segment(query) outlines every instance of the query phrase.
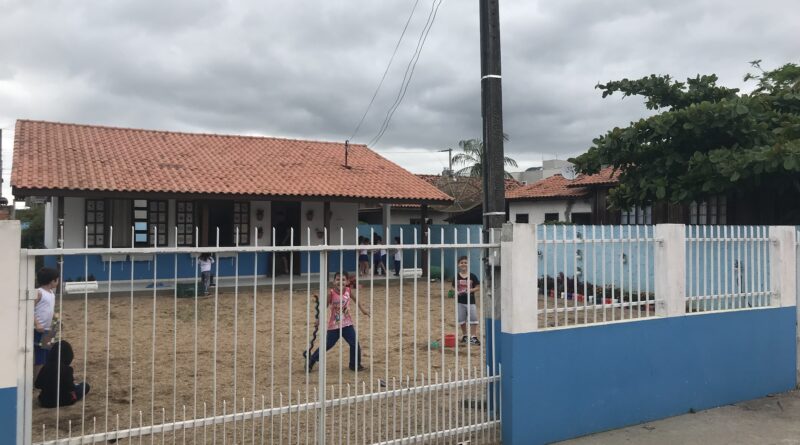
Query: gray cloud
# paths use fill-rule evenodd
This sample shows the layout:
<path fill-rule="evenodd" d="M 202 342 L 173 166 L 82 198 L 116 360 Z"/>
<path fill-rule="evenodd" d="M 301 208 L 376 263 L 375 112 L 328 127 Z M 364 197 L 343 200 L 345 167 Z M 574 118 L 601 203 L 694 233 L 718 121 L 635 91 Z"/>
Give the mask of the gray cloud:
<path fill-rule="evenodd" d="M 0 127 L 6 128 L 3 139 L 4 177 L 10 168 L 11 135 L 14 119 L 23 118 L 177 130 L 271 135 L 334 140 L 347 139 L 360 118 L 383 71 L 411 7 L 413 0 L 268 2 L 222 2 L 206 0 L 45 2 L 19 0 L 5 3 L 0 23 L 0 104 Z M 683 2 L 603 0 L 519 1 L 501 2 L 505 131 L 511 136 L 505 150 L 527 167 L 547 156 L 567 157 L 584 151 L 598 134 L 647 114 L 638 99 L 602 99 L 593 85 L 613 79 L 666 72 L 680 79 L 700 73 L 718 73 L 723 84 L 739 86 L 749 60 L 760 58 L 768 68 L 797 59 L 796 25 L 800 20 L 800 8 L 791 0 L 768 0 L 752 3 L 711 0 Z M 456 144 L 459 139 L 481 137 L 478 1 L 444 0 L 403 102 L 376 150 L 415 172 L 436 172 L 447 164 L 446 156 L 435 151 Z M 421 0 L 388 78 L 355 142 L 366 142 L 375 134 L 396 94 L 432 1 Z"/>

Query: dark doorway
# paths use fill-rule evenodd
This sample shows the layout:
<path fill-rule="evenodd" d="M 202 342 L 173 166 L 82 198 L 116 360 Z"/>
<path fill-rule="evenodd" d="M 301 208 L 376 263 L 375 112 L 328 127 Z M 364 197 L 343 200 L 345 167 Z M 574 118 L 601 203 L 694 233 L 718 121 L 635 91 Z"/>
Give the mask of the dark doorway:
<path fill-rule="evenodd" d="M 575 212 L 571 214 L 571 223 L 578 225 L 591 225 L 591 220 L 592 214 L 588 212 Z"/>
<path fill-rule="evenodd" d="M 301 242 L 301 207 L 299 202 L 272 202 L 271 207 L 271 223 L 275 230 L 275 244 L 279 246 L 293 245 L 299 246 Z M 278 261 L 275 266 L 276 274 L 287 274 L 289 269 L 290 258 L 293 264 L 293 271 L 295 275 L 300 275 L 300 254 L 296 252 L 292 255 L 288 254 L 281 254 L 277 256 Z M 294 229 L 293 236 L 292 241 L 292 229 Z"/>
<path fill-rule="evenodd" d="M 234 245 L 233 215 L 233 201 L 211 201 L 207 203 L 208 213 L 208 223 L 207 227 L 208 243 L 209 246 L 215 246 L 217 242 L 217 228 L 219 228 L 219 246 L 230 246 Z"/>

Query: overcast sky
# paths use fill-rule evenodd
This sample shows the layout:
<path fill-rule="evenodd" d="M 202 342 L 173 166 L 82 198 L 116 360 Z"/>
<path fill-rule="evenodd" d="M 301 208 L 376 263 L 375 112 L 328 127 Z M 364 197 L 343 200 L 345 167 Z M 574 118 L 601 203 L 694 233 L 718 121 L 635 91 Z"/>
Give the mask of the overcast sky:
<path fill-rule="evenodd" d="M 416 0 L 318 0 L 288 1 L 134 0 L 59 2 L 38 0 L 0 1 L 0 126 L 3 130 L 3 195 L 8 197 L 14 122 L 19 118 L 156 129 L 343 140 L 350 136 L 365 110 Z M 670 74 L 678 78 L 716 72 L 724 85 L 740 86 L 749 60 L 762 59 L 766 69 L 800 59 L 800 5 L 794 0 L 668 2 L 661 0 L 502 0 L 501 5 L 502 52 L 506 153 L 526 168 L 552 157 L 564 158 L 585 151 L 597 135 L 645 115 L 641 101 L 614 97 L 603 100 L 594 85 L 608 80 L 639 77 L 653 73 Z M 436 151 L 455 146 L 460 139 L 481 137 L 478 0 L 443 0 L 404 97 L 382 139 L 372 148 L 415 173 L 437 173 L 447 165 L 447 155 Z M 434 0 L 420 0 L 381 91 L 354 141 L 364 144 L 375 135 L 395 98 Z"/>

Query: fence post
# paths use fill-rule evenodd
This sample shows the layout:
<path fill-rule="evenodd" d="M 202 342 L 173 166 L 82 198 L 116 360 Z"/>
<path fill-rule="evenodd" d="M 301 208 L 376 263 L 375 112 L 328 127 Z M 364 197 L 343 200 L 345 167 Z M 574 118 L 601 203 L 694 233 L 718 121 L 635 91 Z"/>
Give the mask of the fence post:
<path fill-rule="evenodd" d="M 770 275 L 771 307 L 786 307 L 797 306 L 799 298 L 797 284 L 797 270 L 798 254 L 797 233 L 795 228 L 791 226 L 771 226 L 769 230 L 770 236 Z M 800 385 L 800 311 L 796 311 L 796 351 L 797 355 L 796 366 L 797 384 Z"/>
<path fill-rule="evenodd" d="M 536 232 L 536 225 L 530 224 L 507 224 L 502 227 L 501 250 L 501 268 L 503 275 L 501 286 L 501 332 L 514 334 L 530 332 L 538 330 L 538 262 Z"/>
<path fill-rule="evenodd" d="M 654 255 L 654 281 L 656 301 L 656 316 L 671 317 L 685 315 L 686 311 L 686 227 L 681 224 L 658 224 L 655 228 L 656 245 Z"/>
<path fill-rule="evenodd" d="M 769 228 L 770 238 L 770 283 L 772 295 L 771 305 L 775 307 L 786 307 L 795 306 L 797 301 L 796 271 L 795 267 L 796 261 L 796 233 L 794 227 L 788 226 L 773 226 Z"/>
<path fill-rule="evenodd" d="M 536 352 L 526 348 L 526 340 L 538 330 L 538 263 L 536 232 L 537 226 L 530 224 L 505 224 L 502 229 L 500 259 L 502 273 L 501 292 L 501 340 L 500 425 L 503 443 L 513 445 L 529 442 L 530 438 L 521 433 L 528 422 L 531 414 L 523 409 L 529 401 L 527 393 L 531 360 L 542 359 L 536 356 Z"/>
<path fill-rule="evenodd" d="M 20 361 L 24 356 L 24 350 L 20 351 L 18 316 L 20 311 L 20 307 L 24 306 L 26 283 L 20 283 L 21 274 L 20 221 L 0 221 L 0 243 L 3 247 L 0 251 L 0 280 L 4 289 L 2 303 L 0 310 L 0 338 L 4 338 L 0 343 L 0 437 L 9 438 L 16 437 L 17 443 L 23 443 L 24 436 L 23 419 L 24 410 L 20 411 L 18 407 L 19 396 L 24 394 L 25 380 L 24 372 L 29 370 L 20 367 Z"/>

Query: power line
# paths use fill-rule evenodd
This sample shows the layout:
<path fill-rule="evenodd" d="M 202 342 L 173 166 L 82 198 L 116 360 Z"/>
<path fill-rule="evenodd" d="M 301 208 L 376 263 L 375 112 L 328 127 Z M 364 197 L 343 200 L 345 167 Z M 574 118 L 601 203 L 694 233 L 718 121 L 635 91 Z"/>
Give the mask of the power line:
<path fill-rule="evenodd" d="M 397 42 L 392 55 L 390 59 L 379 83 L 365 111 L 352 134 L 349 140 L 352 140 L 357 134 L 374 102 L 379 91 L 382 86 L 391 66 L 410 23 L 419 2 L 419 0 L 416 0 L 414 4 L 400 36 Z"/>
<path fill-rule="evenodd" d="M 433 0 L 431 6 L 431 10 L 418 40 L 415 50 L 406 68 L 398 95 L 394 102 L 387 112 L 387 114 L 377 134 L 368 144 L 374 146 L 382 137 L 388 128 L 390 122 L 395 112 L 401 103 L 410 84 L 416 64 L 421 54 L 423 48 L 437 11 L 442 0 Z"/>
<path fill-rule="evenodd" d="M 440 6 L 443 0 L 433 0 L 432 7 L 425 25 L 419 37 L 416 49 L 407 66 L 401 86 L 397 97 L 387 113 L 378 133 L 368 144 L 373 146 L 378 143 L 388 128 L 390 122 L 395 112 L 401 103 L 407 91 L 413 76 L 414 71 L 423 49 L 429 33 L 433 25 Z"/>

